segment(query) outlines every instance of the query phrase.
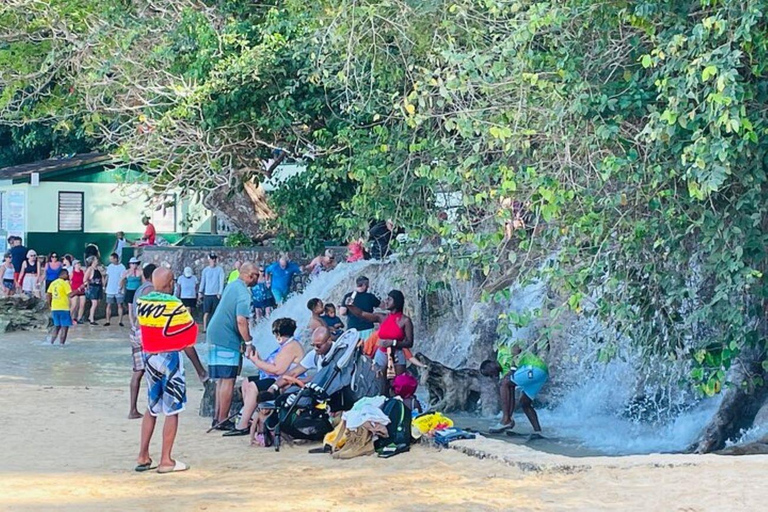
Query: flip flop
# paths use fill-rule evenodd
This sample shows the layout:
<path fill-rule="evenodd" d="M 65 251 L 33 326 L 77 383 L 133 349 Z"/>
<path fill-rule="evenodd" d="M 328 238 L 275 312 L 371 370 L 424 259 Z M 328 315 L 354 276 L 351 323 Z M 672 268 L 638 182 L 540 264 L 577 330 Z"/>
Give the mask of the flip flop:
<path fill-rule="evenodd" d="M 176 459 L 174 467 L 169 469 L 165 468 L 158 468 L 156 473 L 163 474 L 175 472 L 180 472 L 188 470 L 190 466 Z"/>
<path fill-rule="evenodd" d="M 150 461 L 146 463 L 140 464 L 139 464 L 135 467 L 135 471 L 138 472 L 144 472 L 149 470 L 156 469 L 157 466 L 152 466 L 152 461 L 150 458 Z"/>
<path fill-rule="evenodd" d="M 513 428 L 515 424 L 503 424 L 499 423 L 489 428 L 489 433 L 494 434 L 502 433 L 507 431 Z"/>

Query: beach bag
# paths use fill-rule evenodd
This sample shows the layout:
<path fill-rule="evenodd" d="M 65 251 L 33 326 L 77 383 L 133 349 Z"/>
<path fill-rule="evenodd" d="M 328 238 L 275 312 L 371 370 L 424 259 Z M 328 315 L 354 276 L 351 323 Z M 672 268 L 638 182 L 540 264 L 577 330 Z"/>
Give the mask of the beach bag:
<path fill-rule="evenodd" d="M 312 407 L 304 410 L 295 409 L 287 416 L 282 419 L 280 425 L 280 429 L 281 433 L 289 436 L 294 439 L 302 439 L 314 441 L 322 441 L 326 435 L 333 430 L 327 412 L 323 410 Z"/>
<path fill-rule="evenodd" d="M 411 441 L 411 420 L 412 416 L 411 412 L 401 400 L 396 398 L 389 398 L 384 403 L 381 408 L 384 413 L 389 417 L 390 422 L 387 426 L 388 438 L 379 438 L 374 443 L 377 450 L 391 444 L 398 445 L 410 445 Z"/>
<path fill-rule="evenodd" d="M 334 453 L 340 450 L 345 445 L 347 440 L 346 433 L 346 422 L 342 420 L 333 431 L 325 435 L 323 443 L 326 447 L 330 448 L 330 452 Z"/>

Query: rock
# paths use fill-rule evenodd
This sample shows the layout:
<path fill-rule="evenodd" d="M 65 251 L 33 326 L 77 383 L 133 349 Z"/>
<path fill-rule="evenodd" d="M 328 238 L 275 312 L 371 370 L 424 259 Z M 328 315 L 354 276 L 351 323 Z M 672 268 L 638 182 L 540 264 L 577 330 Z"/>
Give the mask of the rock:
<path fill-rule="evenodd" d="M 739 445 L 731 446 L 715 452 L 715 453 L 723 455 L 745 455 L 768 454 L 768 434 L 757 441 L 752 442 Z"/>
<path fill-rule="evenodd" d="M 0 332 L 7 332 L 23 330 L 40 330 L 48 327 L 50 316 L 47 306 L 44 300 L 22 294 L 5 298 L 0 298 Z"/>
<path fill-rule="evenodd" d="M 420 352 L 414 356 L 427 367 L 419 369 L 421 384 L 427 388 L 429 395 L 429 404 L 432 409 L 444 412 L 461 411 L 474 412 L 480 409 L 484 415 L 495 415 L 499 409 L 499 396 L 497 382 L 490 378 L 482 376 L 478 370 L 472 369 L 453 369 L 430 359 Z"/>
<path fill-rule="evenodd" d="M 215 409 L 215 383 L 211 379 L 205 382 L 204 388 L 205 388 L 199 408 L 199 415 L 203 417 L 212 417 Z M 232 403 L 230 410 L 230 415 L 239 412 L 243 405 L 242 395 L 240 386 L 236 384 L 234 391 Z"/>
<path fill-rule="evenodd" d="M 744 351 L 732 367 L 727 379 L 735 385 L 726 390 L 717 413 L 713 416 L 702 435 L 692 449 L 695 453 L 707 453 L 722 450 L 725 446 L 726 441 L 737 437 L 742 431 L 752 427 L 758 412 L 766 401 L 768 397 L 768 386 L 753 386 L 753 377 L 763 375 L 760 354 L 753 351 Z"/>

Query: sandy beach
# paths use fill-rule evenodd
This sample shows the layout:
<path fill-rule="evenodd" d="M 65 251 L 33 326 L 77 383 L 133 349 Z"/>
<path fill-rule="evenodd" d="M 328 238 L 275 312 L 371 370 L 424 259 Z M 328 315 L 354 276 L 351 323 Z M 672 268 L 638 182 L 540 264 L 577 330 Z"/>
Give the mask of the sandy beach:
<path fill-rule="evenodd" d="M 133 472 L 138 448 L 140 421 L 128 420 L 129 348 L 123 332 L 113 329 L 77 329 L 66 349 L 44 346 L 41 333 L 17 333 L 3 336 L 0 345 L 0 438 L 3 446 L 0 461 L 0 511 L 195 511 L 266 510 L 271 512 L 301 510 L 369 510 L 373 511 L 446 510 L 762 510 L 768 489 L 765 479 L 768 456 L 734 457 L 681 455 L 657 455 L 618 457 L 571 457 L 538 451 L 526 446 L 486 438 L 455 443 L 454 449 L 441 450 L 427 445 L 415 445 L 411 452 L 389 459 L 366 457 L 345 461 L 307 453 L 308 445 L 285 446 L 282 451 L 249 447 L 245 438 L 222 438 L 218 433 L 204 434 L 210 421 L 196 414 L 203 388 L 188 367 L 189 403 L 182 415 L 174 456 L 192 465 L 189 472 L 167 475 Z M 159 458 L 160 432 L 157 428 L 151 451 L 155 459 Z M 140 410 L 146 401 L 142 385 Z"/>
<path fill-rule="evenodd" d="M 440 450 L 427 446 L 415 446 L 411 452 L 389 460 L 367 457 L 338 462 L 325 455 L 308 455 L 306 445 L 286 447 L 279 454 L 270 449 L 250 448 L 243 438 L 231 439 L 204 433 L 208 422 L 195 413 L 202 388 L 190 389 L 190 407 L 183 415 L 175 455 L 193 466 L 189 472 L 171 475 L 133 472 L 140 423 L 126 419 L 127 390 L 101 387 L 58 387 L 5 383 L 0 386 L 0 398 L 6 412 L 0 419 L 0 431 L 4 444 L 0 473 L 0 510 L 35 511 L 61 510 L 96 511 L 144 510 L 148 511 L 261 510 L 555 510 L 760 510 L 768 491 L 764 477 L 768 456 L 740 458 L 681 456 L 606 457 L 571 459 L 493 440 L 467 441 L 462 444 L 498 458 L 481 459 L 452 450 Z M 153 439 L 153 453 L 158 454 L 160 441 Z"/>

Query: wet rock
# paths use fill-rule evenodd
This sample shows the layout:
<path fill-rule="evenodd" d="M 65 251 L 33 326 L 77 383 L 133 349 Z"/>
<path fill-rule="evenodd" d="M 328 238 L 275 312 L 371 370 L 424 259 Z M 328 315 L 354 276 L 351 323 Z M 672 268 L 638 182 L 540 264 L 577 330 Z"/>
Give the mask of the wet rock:
<path fill-rule="evenodd" d="M 741 354 L 729 373 L 728 378 L 734 385 L 726 390 L 718 410 L 706 427 L 703 434 L 692 448 L 696 453 L 707 453 L 724 449 L 727 440 L 738 437 L 741 432 L 753 426 L 755 418 L 768 397 L 768 388 L 764 385 L 754 385 L 754 377 L 765 374 L 762 368 L 760 354 L 754 351 L 746 351 Z"/>
<path fill-rule="evenodd" d="M 46 304 L 44 300 L 22 294 L 16 296 L 5 298 L 0 298 L 0 332 L 7 332 L 25 330 L 40 330 L 48 327 L 50 315 Z"/>
<path fill-rule="evenodd" d="M 419 368 L 420 380 L 421 384 L 427 388 L 430 408 L 443 412 L 463 411 L 470 412 L 481 411 L 483 415 L 495 415 L 499 409 L 499 402 L 498 383 L 492 379 L 481 375 L 479 370 L 466 368 L 460 369 L 454 369 L 432 360 L 420 352 L 414 356 L 427 367 Z"/>
<path fill-rule="evenodd" d="M 715 452 L 715 453 L 723 455 L 745 455 L 768 454 L 768 435 L 767 435 L 756 441 L 738 445 L 731 446 Z"/>

